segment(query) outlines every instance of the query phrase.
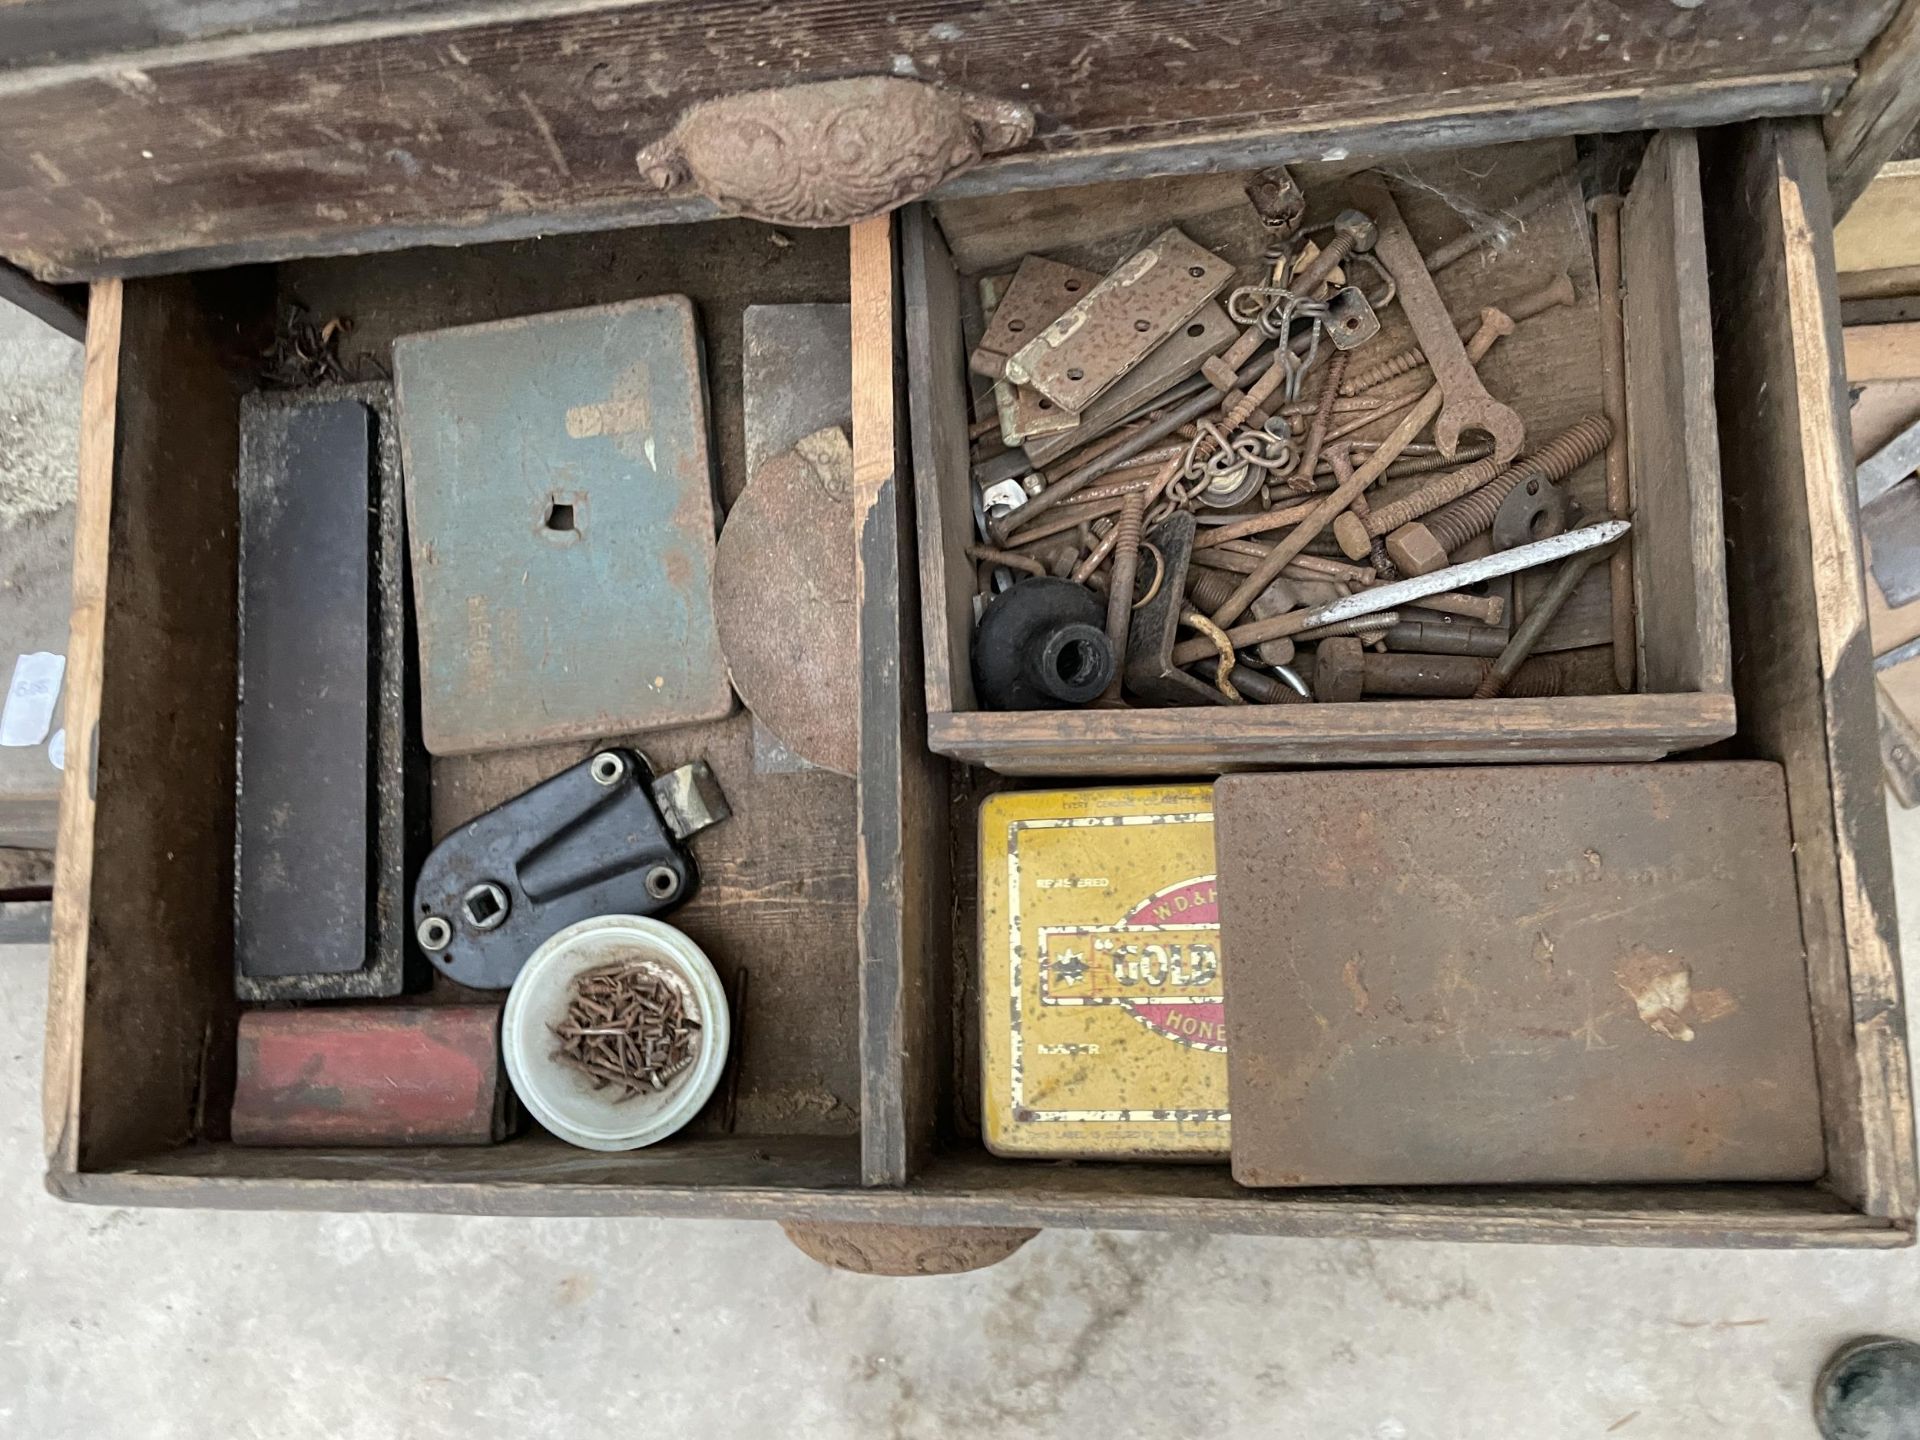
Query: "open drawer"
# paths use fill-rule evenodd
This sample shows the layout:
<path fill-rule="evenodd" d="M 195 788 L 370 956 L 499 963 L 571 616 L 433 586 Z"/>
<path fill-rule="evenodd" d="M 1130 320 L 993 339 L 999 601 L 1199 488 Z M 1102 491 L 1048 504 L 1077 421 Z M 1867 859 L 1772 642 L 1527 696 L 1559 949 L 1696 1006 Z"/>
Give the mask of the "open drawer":
<path fill-rule="evenodd" d="M 661 770 L 705 757 L 735 813 L 694 842 L 702 888 L 671 918 L 715 960 L 734 1000 L 737 1070 L 729 1088 L 687 1131 L 612 1168 L 535 1130 L 499 1147 L 388 1155 L 249 1149 L 225 1143 L 239 1008 L 233 997 L 238 402 L 256 386 L 289 306 L 351 323 L 336 362 L 355 381 L 386 372 L 395 335 L 672 293 L 688 295 L 701 318 L 718 499 L 730 504 L 748 479 L 742 388 L 747 306 L 848 301 L 849 232 L 834 229 L 781 236 L 756 223 L 729 220 L 468 250 L 438 249 L 98 285 L 93 293 L 84 399 L 85 435 L 74 613 L 72 734 L 89 736 L 68 772 L 60 847 L 65 857 L 46 1113 L 56 1188 L 77 1192 L 130 1164 L 197 1168 L 210 1186 L 291 1181 L 333 1161 L 376 1181 L 390 1169 L 486 1186 L 546 1172 L 556 1183 L 596 1187 L 624 1173 L 666 1195 L 714 1186 L 765 1190 L 857 1188 L 862 1182 L 860 897 L 898 882 L 859 874 L 859 787 L 852 778 L 792 762 L 764 764 L 750 712 L 625 738 Z M 592 753 L 591 740 L 420 759 L 429 769 L 435 839 Z M 528 659 L 510 644 L 494 647 L 508 673 L 537 676 L 532 637 L 566 617 L 527 616 Z M 501 1000 L 434 976 L 429 1003 Z"/>
<path fill-rule="evenodd" d="M 978 277 L 1008 272 L 1029 252 L 1102 271 L 1165 226 L 1177 225 L 1242 269 L 1258 259 L 1258 226 L 1242 192 L 1248 173 L 1115 183 L 1047 193 L 944 201 L 908 212 L 904 225 L 909 364 L 918 378 L 913 435 L 932 749 L 1009 774 L 1193 774 L 1276 764 L 1646 759 L 1715 742 L 1733 733 L 1721 519 L 1721 482 L 1697 150 L 1690 131 L 1655 136 L 1627 193 L 1622 215 L 1628 462 L 1635 526 L 1630 541 L 1636 692 L 1480 702 L 1446 700 L 994 712 L 983 707 L 975 686 L 976 542 L 963 316 L 976 311 Z M 1495 347 L 1480 367 L 1489 390 L 1526 420 L 1529 453 L 1602 407 L 1601 320 L 1574 142 L 1546 140 L 1386 165 L 1415 239 L 1430 251 L 1463 232 L 1462 212 L 1483 225 L 1520 212 L 1522 196 L 1552 197 L 1510 226 L 1507 247 L 1454 264 L 1437 280 L 1457 320 L 1514 300 L 1565 274 L 1572 281 L 1573 304 L 1541 311 Z M 1543 649 L 1606 644 L 1611 572 L 1596 565 L 1561 614 Z M 1357 161 L 1292 166 L 1315 222 L 1366 198 L 1349 187 Z M 1388 329 L 1353 354 L 1354 374 L 1412 339 L 1396 305 L 1382 313 Z M 1598 456 L 1569 476 L 1567 488 L 1592 517 L 1606 514 L 1603 466 Z M 1075 468 L 1073 458 L 1046 461 L 1050 485 Z M 1383 419 L 1354 438 L 1380 440 L 1393 423 Z M 973 406 L 992 414 L 990 393 Z"/>
<path fill-rule="evenodd" d="M 971 928 L 975 775 L 929 752 L 906 405 L 922 420 L 936 379 L 914 370 L 908 340 L 916 323 L 914 220 L 869 222 L 847 232 L 795 235 L 792 250 L 769 246 L 759 227 L 726 223 L 473 250 L 299 263 L 274 270 L 98 285 L 89 336 L 69 703 L 46 1094 L 50 1189 L 92 1203 L 536 1214 L 665 1214 L 949 1226 L 1087 1226 L 1315 1235 L 1705 1245 L 1896 1245 L 1908 1242 L 1915 1201 L 1912 1125 L 1860 571 L 1842 430 L 1838 335 L 1822 151 L 1810 125 L 1767 124 L 1712 134 L 1701 141 L 1728 537 L 1729 680 L 1742 725 L 1721 753 L 1775 758 L 1787 770 L 1825 1119 L 1828 1175 L 1818 1184 L 1252 1193 L 1235 1186 L 1223 1165 L 1058 1164 L 995 1159 L 978 1143 Z M 235 1048 L 231 970 L 234 426 L 237 380 L 257 358 L 257 328 L 294 281 L 309 304 L 357 314 L 357 346 L 435 318 L 481 318 L 674 289 L 694 295 L 708 327 L 726 474 L 726 323 L 746 300 L 851 298 L 861 646 L 861 777 L 790 811 L 741 802 L 728 915 L 681 913 L 752 950 L 740 1122 L 731 1135 L 708 1127 L 629 1155 L 587 1154 L 535 1133 L 485 1149 L 261 1150 L 231 1145 L 220 1124 Z M 435 773 L 442 822 L 514 790 L 514 778 L 490 764 L 460 786 Z M 1685 726 L 1606 754 L 1653 753 L 1709 737 Z M 1724 735 L 1732 701 L 1704 689 L 1679 695 L 1699 724 L 1710 700 Z M 1081 775 L 1102 768 L 1090 742 L 1053 767 Z"/>

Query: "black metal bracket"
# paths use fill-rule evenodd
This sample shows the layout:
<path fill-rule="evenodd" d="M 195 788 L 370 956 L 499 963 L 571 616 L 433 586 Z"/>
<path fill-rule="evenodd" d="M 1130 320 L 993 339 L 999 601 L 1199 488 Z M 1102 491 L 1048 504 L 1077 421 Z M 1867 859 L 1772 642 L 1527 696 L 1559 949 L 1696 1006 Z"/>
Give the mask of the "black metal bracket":
<path fill-rule="evenodd" d="M 607 914 L 658 916 L 686 901 L 698 888 L 698 870 L 685 839 L 729 816 L 728 806 L 704 760 L 655 778 L 643 757 L 633 750 L 609 748 L 537 785 L 449 834 L 430 854 L 415 884 L 413 914 L 416 940 L 438 970 L 463 985 L 484 989 L 508 988 L 531 953 L 549 937 L 575 922 Z"/>

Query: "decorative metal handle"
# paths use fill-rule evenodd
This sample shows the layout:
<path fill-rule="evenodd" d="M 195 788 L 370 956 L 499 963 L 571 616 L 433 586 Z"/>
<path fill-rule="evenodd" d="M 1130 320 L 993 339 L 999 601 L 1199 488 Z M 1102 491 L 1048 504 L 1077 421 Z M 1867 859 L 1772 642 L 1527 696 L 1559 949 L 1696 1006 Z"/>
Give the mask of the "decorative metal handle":
<path fill-rule="evenodd" d="M 664 192 L 698 191 L 726 210 L 751 218 L 795 226 L 839 227 L 880 214 L 921 197 L 943 181 L 974 166 L 984 156 L 1022 147 L 1031 137 L 1035 120 L 1027 107 L 892 77 L 863 77 L 752 92 L 704 102 L 685 111 L 668 134 L 640 151 L 636 161 L 645 179 Z"/>

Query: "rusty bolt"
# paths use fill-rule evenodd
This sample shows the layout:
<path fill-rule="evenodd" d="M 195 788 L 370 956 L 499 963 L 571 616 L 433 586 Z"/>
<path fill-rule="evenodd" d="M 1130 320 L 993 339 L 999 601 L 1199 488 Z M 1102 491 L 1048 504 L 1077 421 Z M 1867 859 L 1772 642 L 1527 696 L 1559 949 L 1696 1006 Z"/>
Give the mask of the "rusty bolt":
<path fill-rule="evenodd" d="M 1310 682 L 1317 700 L 1323 703 L 1348 703 L 1360 700 L 1364 692 L 1366 648 L 1360 639 L 1352 637 L 1332 637 L 1320 643 L 1315 653 Z"/>
<path fill-rule="evenodd" d="M 1188 596 L 1195 609 L 1210 614 L 1238 587 L 1239 576 L 1231 572 L 1193 565 L 1188 572 Z"/>
<path fill-rule="evenodd" d="M 1502 501 L 1520 482 L 1541 478 L 1558 482 L 1604 451 L 1612 436 L 1612 426 L 1605 415 L 1589 415 L 1488 483 L 1430 513 L 1425 519 L 1402 525 L 1387 538 L 1387 550 L 1396 565 L 1407 575 L 1423 575 L 1446 565 L 1448 554 L 1489 529 Z"/>
<path fill-rule="evenodd" d="M 1377 238 L 1377 228 L 1374 221 L 1363 212 L 1351 208 L 1341 212 L 1332 223 L 1336 240 L 1345 239 L 1348 243 L 1348 252 L 1372 250 Z"/>
<path fill-rule="evenodd" d="M 1424 525 L 1415 522 L 1407 525 L 1388 539 L 1387 546 L 1390 557 L 1403 574 L 1411 576 L 1423 575 L 1445 567 L 1449 559 L 1447 549 Z"/>
<path fill-rule="evenodd" d="M 1509 637 L 1507 629 L 1457 621 L 1428 620 L 1424 621 L 1401 621 L 1386 629 L 1384 637 L 1390 649 L 1433 654 L 1460 654 L 1494 658 L 1503 649 Z"/>
<path fill-rule="evenodd" d="M 1368 695 L 1420 698 L 1472 698 L 1482 686 L 1492 667 L 1486 659 L 1473 656 L 1394 653 L 1368 654 L 1359 638 L 1342 637 L 1321 641 L 1312 661 L 1310 681 L 1316 699 L 1326 703 L 1350 703 Z M 1609 656 L 1596 646 L 1597 662 L 1586 650 L 1535 657 L 1523 663 L 1506 686 L 1504 694 L 1516 698 L 1548 698 L 1569 694 L 1606 693 L 1612 689 Z"/>
<path fill-rule="evenodd" d="M 1354 251 L 1371 249 L 1377 237 L 1377 231 L 1373 220 L 1360 211 L 1350 209 L 1340 213 L 1333 222 L 1334 236 L 1301 273 L 1290 282 L 1289 287 L 1295 294 L 1311 297 L 1334 270 Z"/>
<path fill-rule="evenodd" d="M 1500 478 L 1508 469 L 1529 463 L 1527 459 L 1503 465 L 1490 455 L 1434 478 L 1409 494 L 1364 516 L 1357 513 L 1343 514 L 1334 521 L 1334 535 L 1343 552 L 1356 561 L 1367 558 L 1376 541 L 1445 504 L 1469 494 Z"/>

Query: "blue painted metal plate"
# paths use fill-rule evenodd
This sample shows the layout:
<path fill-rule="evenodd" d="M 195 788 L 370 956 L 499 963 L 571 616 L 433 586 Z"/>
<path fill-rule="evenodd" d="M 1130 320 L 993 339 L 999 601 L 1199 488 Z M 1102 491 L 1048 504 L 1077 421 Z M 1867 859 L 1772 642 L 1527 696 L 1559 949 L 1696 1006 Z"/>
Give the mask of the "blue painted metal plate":
<path fill-rule="evenodd" d="M 665 296 L 398 338 L 394 356 L 418 625 L 423 737 L 430 752 L 445 755 L 621 734 L 723 717 L 733 706 L 710 596 L 716 518 L 702 357 L 691 301 Z"/>

